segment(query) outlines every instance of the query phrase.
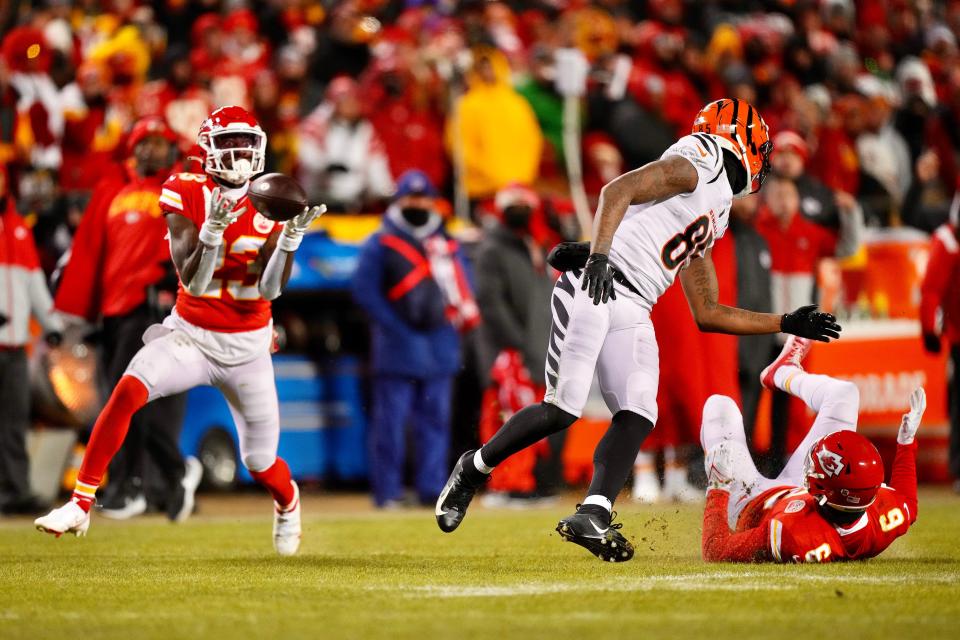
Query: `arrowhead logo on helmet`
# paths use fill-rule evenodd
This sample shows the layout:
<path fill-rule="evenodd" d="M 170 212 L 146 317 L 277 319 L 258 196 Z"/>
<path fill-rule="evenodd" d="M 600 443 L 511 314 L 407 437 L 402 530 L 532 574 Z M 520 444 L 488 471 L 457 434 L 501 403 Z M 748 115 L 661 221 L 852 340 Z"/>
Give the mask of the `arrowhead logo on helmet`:
<path fill-rule="evenodd" d="M 874 501 L 884 478 L 883 462 L 876 448 L 868 439 L 852 430 L 842 430 L 830 434 L 817 441 L 809 450 L 803 469 L 804 485 L 809 493 L 822 505 L 826 505 L 842 511 L 862 511 Z"/>

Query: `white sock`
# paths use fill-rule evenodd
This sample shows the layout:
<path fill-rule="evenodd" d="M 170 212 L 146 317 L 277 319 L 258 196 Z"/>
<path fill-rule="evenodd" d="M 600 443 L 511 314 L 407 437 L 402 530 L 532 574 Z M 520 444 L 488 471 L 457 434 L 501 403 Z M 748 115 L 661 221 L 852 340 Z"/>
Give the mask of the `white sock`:
<path fill-rule="evenodd" d="M 582 505 L 596 505 L 602 507 L 609 512 L 612 512 L 612 502 L 604 496 L 600 495 L 589 495 L 582 503 Z"/>
<path fill-rule="evenodd" d="M 780 368 L 775 372 L 774 381 L 777 387 L 790 394 L 800 399 L 814 412 L 820 412 L 825 406 L 848 401 L 858 406 L 858 400 L 850 396 L 851 383 L 824 375 L 809 373 L 799 368 L 791 366 L 785 366 Z M 853 411 L 855 416 L 858 407 L 854 406 Z"/>
<path fill-rule="evenodd" d="M 473 460 L 474 465 L 478 471 L 484 474 L 489 474 L 493 471 L 494 467 L 490 467 L 484 463 L 481 453 L 481 449 L 478 449 L 475 453 Z"/>

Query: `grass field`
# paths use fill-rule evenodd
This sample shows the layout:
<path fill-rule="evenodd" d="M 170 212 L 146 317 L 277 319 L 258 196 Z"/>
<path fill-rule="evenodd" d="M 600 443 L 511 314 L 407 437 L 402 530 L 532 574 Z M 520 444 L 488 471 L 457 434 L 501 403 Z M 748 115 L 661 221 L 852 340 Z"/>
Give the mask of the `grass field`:
<path fill-rule="evenodd" d="M 121 524 L 96 517 L 87 539 L 52 538 L 33 531 L 28 520 L 0 520 L 0 639 L 27 638 L 224 638 L 231 640 L 250 638 L 583 638 L 692 637 L 703 639 L 758 637 L 960 638 L 960 498 L 941 490 L 925 490 L 920 497 L 920 519 L 915 528 L 878 559 L 862 563 L 815 566 L 705 565 L 698 559 L 701 507 L 640 507 L 623 504 L 624 532 L 636 541 L 637 555 L 631 563 L 603 564 L 578 547 L 560 541 L 552 527 L 571 505 L 544 510 L 473 511 L 459 531 L 441 535 L 429 511 L 373 513 L 357 498 L 305 495 L 306 521 L 301 555 L 286 560 L 275 556 L 270 543 L 269 503 L 267 497 L 206 498 L 201 515 L 177 527 L 156 516 Z"/>

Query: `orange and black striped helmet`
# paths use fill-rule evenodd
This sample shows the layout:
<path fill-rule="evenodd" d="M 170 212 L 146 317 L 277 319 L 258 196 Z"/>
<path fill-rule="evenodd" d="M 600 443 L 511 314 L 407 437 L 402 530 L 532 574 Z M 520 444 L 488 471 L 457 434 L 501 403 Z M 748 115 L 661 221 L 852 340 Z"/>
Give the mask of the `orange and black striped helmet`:
<path fill-rule="evenodd" d="M 721 145 L 736 155 L 741 161 L 747 173 L 747 180 L 745 188 L 735 196 L 740 197 L 759 191 L 766 175 L 770 169 L 769 159 L 773 146 L 767 126 L 759 112 L 748 102 L 736 98 L 717 100 L 706 105 L 698 114 L 694 121 L 692 132 L 715 135 Z"/>

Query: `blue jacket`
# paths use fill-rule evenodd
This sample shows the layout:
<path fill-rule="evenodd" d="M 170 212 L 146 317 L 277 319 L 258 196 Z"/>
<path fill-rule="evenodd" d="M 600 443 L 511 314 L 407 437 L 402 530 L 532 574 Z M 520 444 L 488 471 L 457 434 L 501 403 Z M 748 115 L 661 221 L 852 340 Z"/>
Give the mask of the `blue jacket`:
<path fill-rule="evenodd" d="M 416 249 L 419 254 L 424 255 L 422 243 L 385 217 L 381 229 L 369 238 L 362 248 L 352 285 L 353 298 L 367 313 L 371 326 L 371 366 L 375 374 L 399 375 L 417 379 L 454 375 L 461 366 L 460 334 L 445 317 L 443 296 L 436 282 L 430 277 L 423 278 L 411 289 L 395 300 L 388 299 L 388 292 L 399 284 L 417 266 L 396 250 L 384 244 L 383 236 L 391 236 Z M 466 269 L 467 265 L 461 250 L 457 256 Z"/>

